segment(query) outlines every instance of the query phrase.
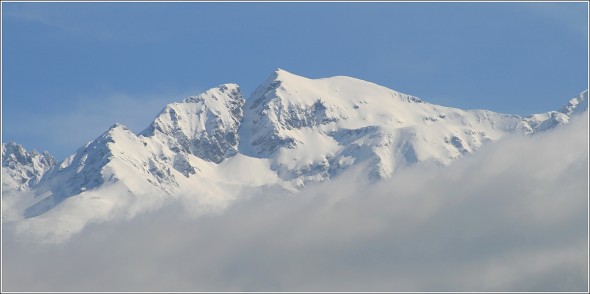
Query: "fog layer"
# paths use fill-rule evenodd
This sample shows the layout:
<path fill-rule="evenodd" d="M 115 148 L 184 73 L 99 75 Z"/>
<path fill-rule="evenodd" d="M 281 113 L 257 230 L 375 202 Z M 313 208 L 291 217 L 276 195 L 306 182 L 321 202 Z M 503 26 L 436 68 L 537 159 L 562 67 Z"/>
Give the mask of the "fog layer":
<path fill-rule="evenodd" d="M 567 126 L 531 137 L 507 137 L 443 168 L 415 167 L 400 171 L 390 179 L 375 183 L 364 182 L 365 175 L 352 171 L 331 181 L 309 187 L 295 195 L 278 195 L 272 191 L 251 193 L 223 212 L 195 217 L 178 203 L 172 203 L 161 209 L 130 220 L 92 225 L 65 244 L 41 246 L 6 232 L 3 236 L 3 291 L 586 291 L 588 283 L 588 112 Z"/>

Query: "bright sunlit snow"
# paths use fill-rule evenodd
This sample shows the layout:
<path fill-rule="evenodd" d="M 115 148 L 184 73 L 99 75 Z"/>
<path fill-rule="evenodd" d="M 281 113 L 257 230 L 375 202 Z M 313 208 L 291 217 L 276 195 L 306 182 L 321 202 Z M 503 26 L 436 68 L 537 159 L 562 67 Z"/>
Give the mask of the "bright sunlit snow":
<path fill-rule="evenodd" d="M 464 110 L 431 104 L 421 99 L 351 77 L 309 79 L 278 69 L 245 100 L 237 84 L 226 84 L 166 106 L 139 135 L 118 123 L 59 163 L 47 153 L 30 152 L 14 142 L 2 145 L 2 216 L 8 256 L 7 289 L 22 290 L 88 291 L 151 290 L 173 291 L 188 290 L 401 290 L 405 291 L 456 290 L 580 290 L 584 285 L 585 252 L 584 215 L 587 211 L 587 89 L 559 110 L 524 117 L 483 110 Z M 67 283 L 60 277 L 41 275 L 48 263 L 35 268 L 33 260 L 61 261 L 60 272 L 68 276 L 80 258 L 96 247 L 127 256 L 127 266 L 110 273 L 106 268 L 112 257 L 92 256 L 98 280 Z M 149 273 L 141 266 L 142 255 L 148 256 Z M 144 273 L 129 280 L 120 279 L 132 272 Z M 35 276 L 36 284 L 26 283 L 26 275 Z M 457 282 L 461 275 L 470 277 L 468 283 Z M 154 276 L 165 277 L 165 281 L 152 282 Z M 139 248 L 130 255 L 122 248 Z M 167 275 L 163 268 L 171 268 L 175 274 Z"/>

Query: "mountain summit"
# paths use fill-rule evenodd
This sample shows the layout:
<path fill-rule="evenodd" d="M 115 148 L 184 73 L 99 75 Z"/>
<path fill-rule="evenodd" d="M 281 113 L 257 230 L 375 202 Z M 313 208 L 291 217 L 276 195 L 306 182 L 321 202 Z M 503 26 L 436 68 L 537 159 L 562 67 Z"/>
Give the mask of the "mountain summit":
<path fill-rule="evenodd" d="M 585 111 L 588 106 L 588 90 L 583 92 L 559 110 L 523 117 L 484 110 L 464 110 L 431 104 L 419 98 L 362 80 L 343 76 L 319 79 L 309 79 L 278 69 L 245 100 L 237 84 L 224 84 L 178 102 L 167 105 L 144 131 L 136 135 L 123 125 L 117 124 L 58 164 L 48 153 L 28 152 L 16 143 L 2 144 L 3 212 L 12 220 L 64 216 L 64 210 L 86 207 L 86 214 L 73 216 L 79 225 L 91 220 L 103 220 L 118 215 L 129 215 L 149 208 L 166 199 L 188 195 L 206 209 L 221 209 L 236 198 L 243 189 L 278 189 L 282 191 L 296 191 L 311 182 L 321 182 L 335 177 L 354 166 L 364 167 L 366 176 L 373 180 L 391 177 L 399 169 L 418 163 L 443 167 L 456 159 L 478 150 L 483 144 L 497 140 L 509 134 L 532 134 L 568 123 L 571 117 Z M 59 213 L 53 210 L 57 207 L 62 207 Z"/>

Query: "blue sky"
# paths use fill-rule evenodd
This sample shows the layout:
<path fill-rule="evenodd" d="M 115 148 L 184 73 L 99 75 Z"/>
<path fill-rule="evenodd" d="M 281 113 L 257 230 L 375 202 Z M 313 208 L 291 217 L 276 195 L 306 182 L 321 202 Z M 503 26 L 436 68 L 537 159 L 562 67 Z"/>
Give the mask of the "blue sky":
<path fill-rule="evenodd" d="M 468 109 L 478 108 L 523 115 L 555 109 L 588 87 L 588 3 L 570 3 L 227 3 L 10 3 L 2 2 L 2 140 L 19 142 L 27 148 L 49 151 L 61 160 L 83 144 L 95 138 L 115 122 L 123 123 L 135 131 L 141 131 L 166 104 L 226 82 L 238 83 L 247 96 L 277 67 L 311 78 L 345 75 L 367 80 L 423 99 L 432 103 Z"/>

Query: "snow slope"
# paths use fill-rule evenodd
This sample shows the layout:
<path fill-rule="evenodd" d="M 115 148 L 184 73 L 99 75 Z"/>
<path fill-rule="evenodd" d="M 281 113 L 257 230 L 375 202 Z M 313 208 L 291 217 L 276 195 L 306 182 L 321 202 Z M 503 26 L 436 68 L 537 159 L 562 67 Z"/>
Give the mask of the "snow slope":
<path fill-rule="evenodd" d="M 553 128 L 559 125 L 567 124 L 572 116 L 580 114 L 588 108 L 588 89 L 579 95 L 579 97 L 572 98 L 569 102 L 557 111 L 552 111 L 540 114 L 535 114 L 527 116 L 524 120 L 528 125 L 529 132 L 537 131 L 541 131 Z"/>
<path fill-rule="evenodd" d="M 12 223 L 21 231 L 54 242 L 63 241 L 89 223 L 132 217 L 139 213 L 160 207 L 170 200 L 178 201 L 195 215 L 224 209 L 246 191 L 274 190 L 279 194 L 290 194 L 310 183 L 326 181 L 357 165 L 365 169 L 365 174 L 373 180 L 391 177 L 398 169 L 418 163 L 441 166 L 475 151 L 487 142 L 495 141 L 509 134 L 531 134 L 568 123 L 570 117 L 587 109 L 588 91 L 584 92 L 559 110 L 523 117 L 482 110 L 464 110 L 431 104 L 420 99 L 366 81 L 342 76 L 320 79 L 309 79 L 278 69 L 245 100 L 237 84 L 225 84 L 184 100 L 167 105 L 143 132 L 135 134 L 122 125 L 117 124 L 58 164 L 47 154 L 29 153 L 14 143 L 3 144 L 2 155 L 3 194 L 14 195 L 2 198 L 4 220 Z"/>
<path fill-rule="evenodd" d="M 419 162 L 429 162 L 439 165 L 446 165 L 453 159 L 476 150 L 485 142 L 496 140 L 509 133 L 530 133 L 528 124 L 519 116 L 501 114 L 483 110 L 464 110 L 430 104 L 416 97 L 400 93 L 372 83 L 344 76 L 313 80 L 298 76 L 279 69 L 255 91 L 245 105 L 245 118 L 240 130 L 241 141 L 240 151 L 253 157 L 272 158 L 274 168 L 282 179 L 295 180 L 301 185 L 308 181 L 321 181 L 337 175 L 350 166 L 360 162 L 371 161 L 368 174 L 375 179 L 390 177 L 395 170 L 401 167 Z"/>

